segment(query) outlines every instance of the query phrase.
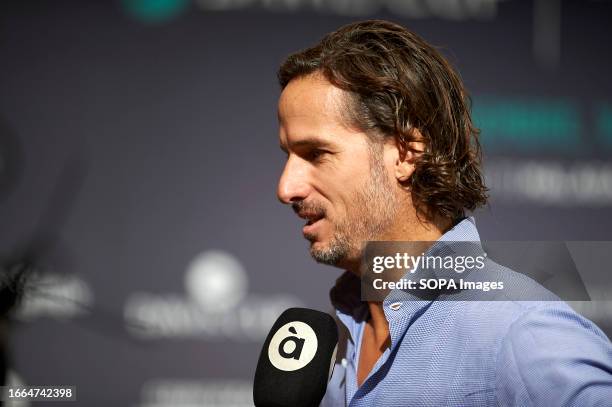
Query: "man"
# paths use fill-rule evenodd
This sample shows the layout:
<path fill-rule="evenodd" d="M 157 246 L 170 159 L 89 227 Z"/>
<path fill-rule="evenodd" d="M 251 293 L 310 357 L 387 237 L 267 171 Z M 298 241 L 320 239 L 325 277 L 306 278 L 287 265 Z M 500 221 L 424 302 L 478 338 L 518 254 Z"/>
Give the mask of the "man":
<path fill-rule="evenodd" d="M 278 187 L 278 197 L 306 221 L 302 235 L 310 241 L 310 252 L 316 261 L 345 269 L 331 293 L 341 330 L 348 332 L 339 345 L 343 349 L 322 405 L 329 406 L 480 406 L 490 405 L 527 406 L 612 406 L 612 346 L 603 332 L 559 301 L 489 301 L 395 301 L 391 294 L 382 301 L 361 302 L 359 279 L 364 248 L 367 241 L 480 241 L 473 219 L 464 214 L 486 203 L 487 196 L 480 168 L 478 136 L 471 120 L 467 95 L 459 78 L 447 61 L 432 47 L 402 26 L 383 21 L 366 21 L 345 26 L 325 37 L 318 45 L 290 56 L 282 65 L 278 73 L 282 89 L 278 109 L 281 148 L 288 156 Z M 488 268 L 502 267 L 489 262 Z"/>

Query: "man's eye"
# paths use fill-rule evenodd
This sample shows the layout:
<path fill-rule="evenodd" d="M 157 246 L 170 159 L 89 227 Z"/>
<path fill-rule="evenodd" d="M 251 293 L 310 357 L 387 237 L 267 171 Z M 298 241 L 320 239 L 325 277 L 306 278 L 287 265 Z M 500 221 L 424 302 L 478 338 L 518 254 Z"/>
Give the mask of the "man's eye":
<path fill-rule="evenodd" d="M 315 161 L 319 159 L 325 154 L 326 154 L 326 151 L 316 149 L 308 152 L 307 156 L 308 160 L 313 161 Z"/>

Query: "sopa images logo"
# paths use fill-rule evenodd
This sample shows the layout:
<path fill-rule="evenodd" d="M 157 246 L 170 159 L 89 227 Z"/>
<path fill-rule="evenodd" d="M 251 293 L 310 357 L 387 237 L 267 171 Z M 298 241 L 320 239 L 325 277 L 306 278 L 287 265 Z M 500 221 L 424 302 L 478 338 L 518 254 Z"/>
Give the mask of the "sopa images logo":
<path fill-rule="evenodd" d="M 318 346 L 317 336 L 312 328 L 304 322 L 298 321 L 293 321 L 284 325 L 275 333 L 270 342 L 268 349 L 268 357 L 273 366 L 284 371 L 294 371 L 302 368 L 312 361 L 316 353 Z"/>

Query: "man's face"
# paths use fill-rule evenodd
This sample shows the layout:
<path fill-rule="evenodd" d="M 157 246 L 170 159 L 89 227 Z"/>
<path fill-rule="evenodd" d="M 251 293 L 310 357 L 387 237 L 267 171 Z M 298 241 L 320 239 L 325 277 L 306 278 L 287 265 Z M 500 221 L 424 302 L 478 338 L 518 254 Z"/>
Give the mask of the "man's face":
<path fill-rule="evenodd" d="M 315 260 L 323 263 L 345 267 L 359 262 L 364 243 L 369 240 L 379 240 L 392 225 L 399 206 L 399 201 L 391 172 L 384 145 L 378 145 L 369 141 L 366 134 L 348 127 L 340 112 L 346 105 L 343 92 L 317 74 L 291 80 L 282 93 L 279 102 L 280 146 L 287 154 L 287 161 L 279 182 L 277 193 L 282 203 L 291 204 L 296 214 L 308 221 L 303 228 L 303 236 L 311 242 L 310 251 Z"/>

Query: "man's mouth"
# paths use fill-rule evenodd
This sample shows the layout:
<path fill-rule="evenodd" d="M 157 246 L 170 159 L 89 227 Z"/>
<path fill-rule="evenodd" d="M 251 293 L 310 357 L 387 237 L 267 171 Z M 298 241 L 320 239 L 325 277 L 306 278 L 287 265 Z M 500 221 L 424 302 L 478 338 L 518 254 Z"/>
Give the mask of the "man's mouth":
<path fill-rule="evenodd" d="M 311 212 L 303 211 L 304 212 L 299 212 L 298 215 L 299 217 L 308 220 L 307 225 L 309 225 L 313 224 L 324 217 L 324 214 L 320 213 Z"/>
<path fill-rule="evenodd" d="M 319 221 L 324 218 L 324 214 L 322 213 L 311 212 L 305 211 L 303 211 L 298 213 L 299 217 L 307 220 L 307 221 L 303 229 L 304 234 L 305 233 L 312 233 L 314 225 Z"/>
<path fill-rule="evenodd" d="M 321 216 L 321 218 L 314 220 L 308 220 L 308 222 L 306 222 L 306 226 L 308 226 L 312 225 L 317 222 L 321 219 L 323 218 Z"/>

